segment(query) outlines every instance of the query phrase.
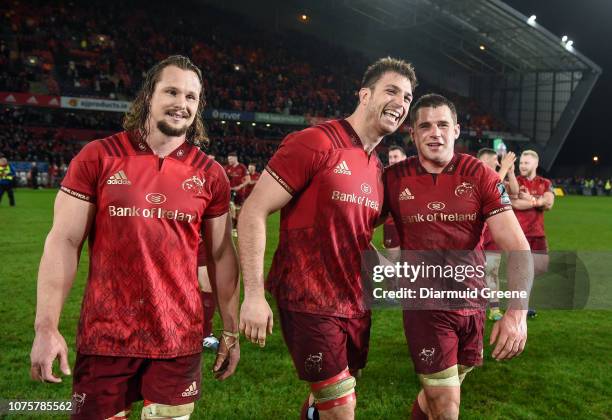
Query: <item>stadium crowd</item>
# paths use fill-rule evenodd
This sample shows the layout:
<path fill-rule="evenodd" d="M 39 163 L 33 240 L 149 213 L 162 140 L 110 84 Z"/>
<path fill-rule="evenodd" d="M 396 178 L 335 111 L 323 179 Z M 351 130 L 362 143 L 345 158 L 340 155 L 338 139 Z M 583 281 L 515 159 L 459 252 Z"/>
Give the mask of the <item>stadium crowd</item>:
<path fill-rule="evenodd" d="M 355 107 L 359 73 L 367 64 L 365 57 L 313 38 L 300 33 L 256 28 L 242 17 L 205 5 L 186 2 L 194 11 L 189 16 L 148 4 L 135 14 L 114 4 L 100 0 L 50 3 L 39 0 L 26 4 L 14 0 L 0 4 L 0 91 L 5 91 L 130 100 L 142 82 L 144 71 L 154 62 L 170 54 L 181 53 L 189 56 L 202 68 L 208 108 L 275 113 L 333 118 L 348 115 Z M 0 153 L 12 161 L 40 161 L 61 168 L 71 160 L 85 142 L 120 130 L 122 113 L 7 106 L 0 110 Z M 281 139 L 296 126 L 227 122 L 208 120 L 207 125 L 211 141 L 206 151 L 224 163 L 228 152 L 237 152 L 241 162 L 255 163 L 259 172 L 276 149 Z M 462 128 L 477 133 L 471 138 L 465 135 L 456 146 L 458 152 L 474 153 L 489 142 L 481 140 L 483 130 L 511 131 L 502 121 L 482 110 L 475 101 L 430 85 L 424 77 L 419 82 L 416 96 L 431 91 L 440 92 L 457 104 Z M 407 133 L 398 132 L 384 140 L 379 147 L 381 158 L 386 164 L 386 149 L 393 145 L 403 145 L 409 155 L 416 153 Z M 581 180 L 562 184 L 581 193 L 605 188 L 606 180 L 596 181 L 592 188 Z M 156 30 L 161 24 L 170 26 L 162 32 Z M 149 46 L 145 49 L 132 48 L 134 44 Z"/>
<path fill-rule="evenodd" d="M 199 4 L 185 3 L 193 12 L 190 18 L 149 3 L 136 14 L 111 2 L 46 2 L 39 0 L 26 4 L 13 0 L 0 5 L 0 22 L 5 29 L 0 34 L 0 91 L 28 92 L 70 96 L 89 96 L 98 98 L 131 100 L 142 81 L 144 71 L 154 62 L 168 55 L 179 53 L 189 56 L 202 68 L 209 108 L 329 117 L 346 116 L 355 108 L 359 74 L 368 62 L 363 56 L 297 32 L 264 30 L 246 21 L 242 17 Z M 479 130 L 507 129 L 501 121 L 479 108 L 476 102 L 449 92 L 441 91 L 459 105 L 462 125 Z M 440 91 L 421 78 L 419 92 Z M 147 45 L 147 49 L 134 49 L 132 45 Z M 162 25 L 167 26 L 163 32 L 155 30 Z"/>

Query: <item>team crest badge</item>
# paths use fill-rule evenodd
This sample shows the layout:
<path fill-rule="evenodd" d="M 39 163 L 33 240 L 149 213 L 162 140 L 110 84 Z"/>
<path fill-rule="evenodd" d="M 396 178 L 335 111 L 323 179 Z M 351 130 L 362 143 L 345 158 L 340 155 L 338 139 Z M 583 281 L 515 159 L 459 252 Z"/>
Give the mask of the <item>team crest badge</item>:
<path fill-rule="evenodd" d="M 419 354 L 420 360 L 430 365 L 433 363 L 433 359 L 435 352 L 435 347 L 430 348 L 432 349 L 423 348 Z"/>
<path fill-rule="evenodd" d="M 456 187 L 454 192 L 457 197 L 471 197 L 474 191 L 474 187 L 472 183 L 468 182 L 462 182 L 461 184 Z"/>
<path fill-rule="evenodd" d="M 186 179 L 182 184 L 182 189 L 187 192 L 192 192 L 196 194 L 202 194 L 204 191 L 205 178 L 199 178 L 195 175 L 190 178 Z"/>

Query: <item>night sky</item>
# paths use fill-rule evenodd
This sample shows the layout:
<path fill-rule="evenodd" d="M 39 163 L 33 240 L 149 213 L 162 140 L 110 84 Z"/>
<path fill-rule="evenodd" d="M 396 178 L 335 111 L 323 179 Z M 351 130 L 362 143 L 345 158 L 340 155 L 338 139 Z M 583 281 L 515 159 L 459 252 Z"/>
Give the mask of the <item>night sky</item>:
<path fill-rule="evenodd" d="M 603 71 L 573 127 L 554 165 L 581 164 L 590 164 L 594 155 L 599 156 L 601 165 L 612 166 L 612 130 L 605 124 L 612 124 L 612 0 L 502 0 L 507 4 L 527 16 L 534 14 L 537 16 L 537 22 L 557 36 L 567 35 L 574 43 L 574 48 L 599 65 Z"/>

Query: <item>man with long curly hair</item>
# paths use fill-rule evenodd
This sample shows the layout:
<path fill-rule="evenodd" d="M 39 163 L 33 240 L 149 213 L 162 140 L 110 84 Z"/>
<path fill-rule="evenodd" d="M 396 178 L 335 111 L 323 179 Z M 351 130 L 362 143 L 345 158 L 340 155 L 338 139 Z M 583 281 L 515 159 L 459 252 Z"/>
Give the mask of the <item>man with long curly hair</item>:
<path fill-rule="evenodd" d="M 201 72 L 187 57 L 171 56 L 152 67 L 147 74 L 142 88 L 124 120 L 125 131 L 88 143 L 73 160 L 56 199 L 53 225 L 46 241 L 39 271 L 35 337 L 31 354 L 31 375 L 34 380 L 55 383 L 62 381 L 52 373 L 53 361 L 58 358 L 62 374 L 70 374 L 67 345 L 58 328 L 62 306 L 72 286 L 82 245 L 88 237 L 90 266 L 77 337 L 77 351 L 73 384 L 74 419 L 128 419 L 131 403 L 144 398 L 143 419 L 188 419 L 200 394 L 203 317 L 196 270 L 198 242 L 202 230 L 208 256 L 208 272 L 215 289 L 224 329 L 214 370 L 218 379 L 224 379 L 233 374 L 240 356 L 238 341 L 238 268 L 236 252 L 231 239 L 231 223 L 228 215 L 230 186 L 222 167 L 205 155 L 198 147 L 208 141 L 200 113 L 205 104 Z"/>

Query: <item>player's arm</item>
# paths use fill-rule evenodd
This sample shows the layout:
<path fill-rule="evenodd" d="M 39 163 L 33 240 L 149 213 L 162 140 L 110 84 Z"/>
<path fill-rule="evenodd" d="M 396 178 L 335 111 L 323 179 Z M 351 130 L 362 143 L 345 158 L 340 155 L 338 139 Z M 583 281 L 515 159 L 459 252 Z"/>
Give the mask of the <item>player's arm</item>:
<path fill-rule="evenodd" d="M 548 191 L 544 193 L 542 197 L 537 198 L 536 201 L 535 207 L 545 211 L 551 210 L 554 204 L 554 195 L 552 192 Z"/>
<path fill-rule="evenodd" d="M 511 199 L 512 207 L 517 210 L 528 210 L 537 207 L 537 200 L 530 193 L 520 192 L 517 197 L 510 197 Z"/>
<path fill-rule="evenodd" d="M 248 174 L 242 178 L 242 183 L 235 187 L 233 188 L 237 191 L 242 189 L 248 185 L 250 184 L 250 179 L 251 179 L 249 174 Z"/>
<path fill-rule="evenodd" d="M 232 239 L 231 232 L 232 228 L 229 212 L 217 217 L 206 219 L 205 233 L 204 237 L 207 253 L 207 269 L 213 290 L 217 299 L 219 311 L 223 324 L 223 333 L 216 361 L 213 369 L 217 374 L 217 379 L 224 380 L 235 372 L 240 356 L 238 337 L 233 335 L 238 332 L 238 312 L 240 288 L 238 278 L 239 272 L 237 255 Z"/>
<path fill-rule="evenodd" d="M 95 205 L 86 201 L 78 199 L 60 191 L 55 200 L 53 225 L 46 239 L 38 275 L 36 316 L 35 321 L 35 336 L 31 353 L 31 378 L 38 381 L 59 383 L 62 379 L 52 374 L 52 367 L 54 360 L 58 358 L 61 371 L 66 375 L 70 374 L 68 362 L 66 342 L 60 333 L 58 327 L 62 308 L 72 286 L 76 274 L 79 258 L 83 243 L 86 238 L 95 215 Z"/>
<path fill-rule="evenodd" d="M 531 256 L 529 245 L 515 215 L 512 211 L 504 211 L 486 219 L 495 243 L 508 255 L 507 267 L 508 285 L 509 290 L 525 291 L 529 294 L 533 278 L 533 260 Z M 491 335 L 490 344 L 496 343 L 492 356 L 498 360 L 514 358 L 523 351 L 527 338 L 527 326 L 526 322 L 527 306 L 527 299 L 510 305 L 503 318 L 494 325 Z"/>
<path fill-rule="evenodd" d="M 501 159 L 500 166 L 497 172 L 502 182 L 504 181 L 511 168 L 512 168 L 516 159 L 516 155 L 512 152 L 509 152 Z"/>
<path fill-rule="evenodd" d="M 240 331 L 252 342 L 264 347 L 266 335 L 272 333 L 273 321 L 272 311 L 265 298 L 264 283 L 264 257 L 266 245 L 266 223 L 269 215 L 285 206 L 293 196 L 275 180 L 268 172 L 264 171 L 248 199 L 243 206 L 238 223 L 238 235 L 240 239 L 239 251 L 244 287 L 244 301 L 241 308 L 240 317 Z"/>
<path fill-rule="evenodd" d="M 510 169 L 507 174 L 507 191 L 511 199 L 513 198 L 517 198 L 519 194 L 520 188 L 519 184 L 514 171 L 514 164 Z"/>

